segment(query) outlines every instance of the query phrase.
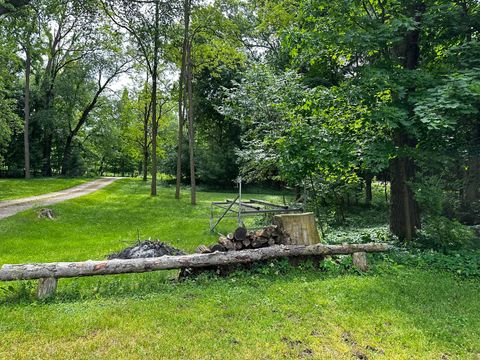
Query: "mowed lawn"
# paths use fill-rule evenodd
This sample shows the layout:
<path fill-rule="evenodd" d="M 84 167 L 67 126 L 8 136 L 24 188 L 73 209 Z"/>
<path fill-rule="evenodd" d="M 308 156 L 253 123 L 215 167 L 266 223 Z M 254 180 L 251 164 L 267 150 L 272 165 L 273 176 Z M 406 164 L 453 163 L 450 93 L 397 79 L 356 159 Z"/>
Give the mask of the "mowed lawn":
<path fill-rule="evenodd" d="M 205 275 L 194 281 L 177 282 L 175 271 L 60 280 L 56 298 L 39 303 L 32 297 L 35 282 L 0 283 L 0 359 L 161 359 L 284 359 L 300 358 L 327 359 L 480 359 L 480 281 L 462 280 L 451 275 L 398 267 L 386 268 L 380 264 L 364 275 L 336 270 L 320 271 L 309 266 L 293 268 L 280 261 L 248 272 L 237 273 L 225 278 Z M 208 231 L 209 204 L 213 200 L 224 199 L 230 195 L 204 192 L 198 194 L 199 205 L 191 207 L 187 191 L 180 202 L 174 200 L 174 188 L 161 188 L 157 198 L 148 197 L 148 184 L 125 178 L 91 195 L 52 206 L 58 217 L 53 221 L 37 218 L 34 209 L 0 221 L 0 264 L 26 262 L 99 259 L 139 238 L 158 238 L 190 252 L 201 243 L 208 244 L 216 240 Z M 231 220 L 219 229 L 226 232 L 235 226 L 235 221 Z M 280 200 L 274 196 L 262 195 L 263 199 Z"/>
<path fill-rule="evenodd" d="M 0 201 L 15 199 L 33 196 L 66 189 L 83 183 L 88 181 L 95 180 L 92 178 L 35 178 L 30 180 L 20 179 L 0 179 Z"/>

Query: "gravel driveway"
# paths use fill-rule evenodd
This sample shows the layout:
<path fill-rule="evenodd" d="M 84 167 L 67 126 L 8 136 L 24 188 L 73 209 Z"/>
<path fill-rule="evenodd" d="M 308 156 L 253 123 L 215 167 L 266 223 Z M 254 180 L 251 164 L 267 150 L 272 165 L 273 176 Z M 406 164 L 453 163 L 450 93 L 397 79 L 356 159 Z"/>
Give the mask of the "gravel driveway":
<path fill-rule="evenodd" d="M 85 183 L 63 190 L 55 192 L 24 198 L 4 201 L 0 201 L 0 219 L 8 217 L 36 206 L 46 206 L 71 199 L 90 194 L 110 184 L 119 178 L 114 177 L 107 177 Z"/>

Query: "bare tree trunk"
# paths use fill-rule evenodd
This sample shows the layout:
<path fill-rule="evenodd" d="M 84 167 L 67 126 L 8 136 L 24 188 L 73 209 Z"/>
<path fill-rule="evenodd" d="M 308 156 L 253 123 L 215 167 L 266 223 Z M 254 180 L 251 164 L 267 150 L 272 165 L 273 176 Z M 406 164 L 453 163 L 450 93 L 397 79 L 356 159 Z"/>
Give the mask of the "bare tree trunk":
<path fill-rule="evenodd" d="M 75 135 L 71 131 L 67 137 L 64 149 L 63 158 L 62 164 L 61 175 L 66 175 L 70 173 L 70 164 L 71 160 L 72 150 L 73 139 Z"/>
<path fill-rule="evenodd" d="M 51 129 L 47 128 L 44 132 L 43 140 L 42 163 L 42 175 L 45 176 L 52 176 L 51 159 L 52 147 L 53 135 Z"/>
<path fill-rule="evenodd" d="M 157 133 L 158 129 L 157 116 L 157 88 L 158 66 L 158 59 L 159 45 L 158 41 L 159 31 L 159 1 L 157 0 L 155 3 L 155 28 L 154 51 L 153 67 L 152 78 L 152 143 L 152 170 L 151 195 L 156 197 L 157 193 Z"/>
<path fill-rule="evenodd" d="M 194 136 L 193 113 L 193 107 L 192 70 L 191 49 L 191 45 L 189 41 L 188 45 L 187 56 L 187 81 L 188 103 L 188 117 L 189 125 L 188 129 L 189 133 L 189 144 L 190 166 L 191 193 L 191 204 L 194 205 L 196 204 L 196 191 L 195 170 L 194 147 Z"/>
<path fill-rule="evenodd" d="M 461 220 L 466 223 L 471 225 L 480 224 L 480 219 L 479 215 L 476 215 L 474 210 L 476 201 L 480 203 L 480 153 L 479 149 L 480 139 L 480 122 L 475 125 L 471 131 L 470 147 L 468 151 L 466 162 L 464 166 L 465 169 L 463 173 L 463 185 L 461 193 L 461 209 L 463 214 L 461 214 Z"/>
<path fill-rule="evenodd" d="M 143 148 L 143 177 L 143 181 L 147 182 L 148 168 L 148 139 L 148 116 L 146 113 L 144 116 L 144 121 L 143 125 L 144 129 Z"/>
<path fill-rule="evenodd" d="M 29 137 L 29 130 L 30 108 L 30 83 L 31 61 L 31 57 L 29 45 L 28 44 L 25 48 L 26 61 L 25 76 L 24 101 L 24 156 L 25 176 L 26 180 L 30 178 L 30 160 Z"/>
<path fill-rule="evenodd" d="M 179 82 L 178 114 L 179 118 L 178 140 L 177 155 L 176 184 L 176 189 L 175 198 L 180 199 L 182 168 L 183 137 L 184 117 L 184 105 L 183 107 L 184 95 L 185 72 L 186 64 L 186 54 L 188 39 L 190 16 L 190 0 L 184 0 L 184 36 L 182 50 L 182 55 Z"/>
<path fill-rule="evenodd" d="M 391 178 L 391 188 L 390 211 L 390 231 L 404 241 L 411 241 L 414 231 L 410 218 L 409 211 L 410 208 L 409 203 L 410 202 L 405 167 L 405 159 L 397 157 L 391 160 L 390 164 Z"/>
<path fill-rule="evenodd" d="M 142 164 L 143 180 L 145 182 L 147 181 L 148 173 L 149 145 L 148 130 L 150 114 L 151 114 L 151 105 L 152 107 L 151 99 L 148 99 L 148 94 L 149 73 L 147 70 L 146 75 L 146 81 L 144 87 L 144 92 L 145 100 L 144 98 L 143 122 L 143 141 L 142 146 L 143 160 Z"/>
<path fill-rule="evenodd" d="M 372 174 L 368 173 L 367 173 L 364 178 L 365 182 L 365 203 L 366 205 L 370 205 L 372 200 L 372 181 L 373 177 Z"/>

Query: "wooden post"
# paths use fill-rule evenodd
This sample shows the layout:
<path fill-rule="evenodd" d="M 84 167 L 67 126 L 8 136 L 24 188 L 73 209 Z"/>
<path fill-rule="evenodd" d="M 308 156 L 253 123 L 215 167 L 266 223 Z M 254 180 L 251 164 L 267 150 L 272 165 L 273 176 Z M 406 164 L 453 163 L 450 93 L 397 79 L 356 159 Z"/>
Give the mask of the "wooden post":
<path fill-rule="evenodd" d="M 352 258 L 354 267 L 363 272 L 368 270 L 368 266 L 366 254 L 365 252 L 355 252 L 352 254 Z"/>
<path fill-rule="evenodd" d="M 57 287 L 57 278 L 50 277 L 48 278 L 40 278 L 38 281 L 38 285 L 36 295 L 39 300 L 42 300 L 50 297 L 54 295 L 55 292 Z"/>

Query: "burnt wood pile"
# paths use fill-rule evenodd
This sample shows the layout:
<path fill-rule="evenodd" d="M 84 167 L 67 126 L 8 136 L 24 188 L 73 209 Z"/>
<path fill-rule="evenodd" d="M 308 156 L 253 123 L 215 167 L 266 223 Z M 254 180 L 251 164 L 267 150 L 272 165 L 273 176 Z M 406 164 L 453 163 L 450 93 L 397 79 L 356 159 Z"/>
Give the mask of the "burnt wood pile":
<path fill-rule="evenodd" d="M 217 251 L 237 251 L 247 249 L 254 249 L 266 247 L 278 244 L 286 245 L 291 243 L 290 235 L 284 230 L 276 225 L 270 225 L 262 229 L 248 231 L 242 227 L 237 228 L 234 233 L 230 233 L 226 235 L 221 235 L 218 240 L 218 243 L 209 246 L 201 245 L 196 249 L 196 253 L 211 253 Z"/>

